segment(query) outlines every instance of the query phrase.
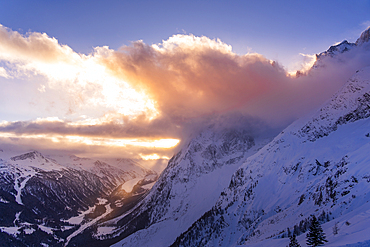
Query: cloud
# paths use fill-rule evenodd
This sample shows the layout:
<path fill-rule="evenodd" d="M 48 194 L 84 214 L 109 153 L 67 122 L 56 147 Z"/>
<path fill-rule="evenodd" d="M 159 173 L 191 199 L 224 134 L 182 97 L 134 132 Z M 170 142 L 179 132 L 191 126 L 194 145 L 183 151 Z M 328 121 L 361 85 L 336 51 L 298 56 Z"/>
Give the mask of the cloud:
<path fill-rule="evenodd" d="M 35 32 L 29 33 L 27 37 L 23 36 L 17 32 L 9 29 L 5 27 L 0 24 L 0 60 L 6 60 L 12 62 L 24 61 L 26 60 L 34 62 L 36 61 L 45 63 L 66 62 L 70 62 L 74 60 L 79 60 L 78 55 L 69 47 L 65 45 L 60 45 L 55 38 L 49 38 L 44 32 L 43 34 Z"/>
<path fill-rule="evenodd" d="M 155 155 L 158 157 L 170 157 L 172 153 L 172 149 L 180 141 L 171 136 L 171 126 L 161 124 L 161 128 L 156 128 L 156 121 L 144 126 L 141 130 L 140 126 L 144 123 L 136 124 L 130 120 L 127 124 L 118 124 L 110 122 L 93 125 L 80 124 L 75 122 L 66 122 L 57 118 L 47 118 L 31 121 L 4 122 L 0 124 L 0 149 L 11 145 L 13 150 L 23 150 L 27 149 L 31 150 L 35 149 L 40 151 L 43 150 L 70 154 L 71 153 L 86 156 L 100 156 L 137 158 L 148 157 Z M 158 131 L 147 130 L 152 127 Z M 172 131 L 172 134 L 176 132 Z"/>
<path fill-rule="evenodd" d="M 279 85 L 274 82 L 286 77 L 285 71 L 278 65 L 258 54 L 249 54 L 242 56 L 238 56 L 231 51 L 231 47 L 218 40 L 212 40 L 206 37 L 196 37 L 192 35 L 175 35 L 160 45 L 148 46 L 141 41 L 135 42 L 130 46 L 124 47 L 102 59 L 107 66 L 118 77 L 126 81 L 137 90 L 142 90 L 152 98 L 160 112 L 170 117 L 175 122 L 179 123 L 208 114 L 221 113 L 242 107 L 257 98 L 262 94 L 272 90 Z"/>
<path fill-rule="evenodd" d="M 72 154 L 84 157 L 107 157 L 118 158 L 120 157 L 137 159 L 154 157 L 149 155 L 156 155 L 160 158 L 170 158 L 172 154 L 171 149 L 157 146 L 158 142 L 154 142 L 153 145 L 136 145 L 135 143 L 122 145 L 113 145 L 111 140 L 107 143 L 102 143 L 102 141 L 93 139 L 85 140 L 78 138 L 72 140 L 68 137 L 52 138 L 44 136 L 28 136 L 30 135 L 13 136 L 5 134 L 0 135 L 0 149 L 9 151 L 9 150 L 16 154 L 33 150 L 37 150 L 45 154 L 59 154 L 70 155 Z M 99 142 L 101 143 L 87 144 L 85 143 L 92 141 Z M 173 142 L 175 140 L 168 140 Z"/>
<path fill-rule="evenodd" d="M 302 61 L 300 63 L 300 68 L 298 70 L 302 73 L 304 73 L 310 70 L 314 63 L 315 63 L 316 59 L 316 54 L 305 54 L 302 53 L 298 54 L 302 57 Z"/>
<path fill-rule="evenodd" d="M 95 112 L 95 117 L 101 117 L 109 110 L 117 112 L 121 114 L 134 116 L 143 113 L 149 114 L 150 110 L 153 116 L 156 114 L 152 104 L 145 96 L 132 89 L 125 81 L 119 80 L 106 72 L 106 68 L 98 62 L 100 56 L 112 52 L 108 47 L 97 47 L 92 54 L 87 55 L 75 53 L 71 48 L 66 45 L 59 44 L 55 38 L 50 38 L 44 33 L 31 32 L 24 36 L 1 25 L 0 26 L 0 62 L 4 60 L 7 64 L 6 68 L 0 69 L 0 76 L 6 77 L 23 78 L 30 80 L 36 76 L 42 76 L 46 78 L 46 83 L 38 87 L 40 92 L 57 91 L 64 96 L 61 104 L 68 104 L 66 114 L 74 116 L 82 115 L 83 111 Z"/>
<path fill-rule="evenodd" d="M 183 34 L 174 35 L 160 44 L 150 45 L 137 41 L 116 51 L 112 50 L 107 47 L 96 47 L 93 53 L 88 55 L 75 53 L 69 46 L 59 44 L 57 40 L 41 33 L 29 33 L 25 37 L 0 25 L 0 53 L 4 51 L 0 60 L 8 62 L 2 74 L 18 78 L 22 75 L 28 77 L 42 76 L 44 79 L 34 87 L 40 102 L 47 97 L 53 104 L 53 111 L 43 112 L 40 119 L 21 121 L 3 122 L 0 126 L 0 132 L 7 133 L 21 137 L 26 135 L 57 136 L 78 136 L 92 140 L 98 138 L 109 139 L 142 139 L 148 141 L 168 138 L 185 140 L 191 133 L 199 131 L 210 124 L 221 123 L 226 126 L 241 126 L 256 135 L 281 129 L 297 118 L 318 107 L 342 86 L 357 69 L 370 64 L 369 50 L 365 46 L 356 48 L 344 53 L 336 58 L 324 58 L 325 67 L 312 70 L 306 75 L 297 78 L 289 76 L 281 65 L 255 53 L 240 55 L 233 53 L 231 46 L 217 39 Z M 105 153 L 102 145 L 85 145 L 81 143 L 69 143 L 61 137 L 59 143 L 47 138 L 41 138 L 37 145 L 45 149 L 62 147 L 81 153 Z M 105 148 L 107 152 L 120 153 L 132 157 L 153 155 L 170 156 L 171 151 L 159 148 L 131 145 L 124 150 L 117 147 Z M 11 144 L 33 145 L 30 139 L 17 138 L 9 135 L 4 142 Z M 310 65 L 312 55 L 301 54 L 305 60 L 304 66 Z M 51 114 L 63 107 L 70 109 L 62 114 Z"/>
<path fill-rule="evenodd" d="M 37 135 L 45 134 L 56 135 L 71 135 L 87 137 L 118 138 L 138 138 L 142 139 L 169 138 L 179 137 L 178 128 L 164 118 L 149 120 L 144 114 L 131 120 L 127 117 L 122 117 L 118 123 L 115 119 L 104 121 L 97 123 L 91 123 L 83 121 L 72 122 L 70 121 L 65 121 L 58 118 L 51 118 L 37 119 L 33 121 L 17 121 L 9 122 L 5 121 L 0 124 L 0 132 L 7 132 L 22 135 L 22 134 Z"/>
<path fill-rule="evenodd" d="M 6 68 L 0 67 L 0 77 L 9 78 L 11 78 L 11 76 L 9 76 L 9 75 L 5 69 Z"/>
<path fill-rule="evenodd" d="M 126 46 L 117 51 L 109 53 L 107 57 L 102 57 L 102 62 L 118 77 L 126 81 L 137 90 L 143 90 L 155 102 L 159 112 L 169 118 L 174 124 L 183 125 L 199 117 L 236 111 L 274 123 L 284 125 L 308 112 L 321 104 L 344 84 L 349 77 L 356 71 L 355 66 L 362 66 L 367 63 L 357 57 L 358 49 L 348 53 L 345 62 L 341 63 L 327 61 L 328 65 L 325 69 L 318 70 L 305 77 L 295 78 L 288 76 L 286 71 L 277 63 L 271 61 L 258 54 L 248 54 L 241 56 L 233 53 L 231 47 L 218 40 L 213 40 L 206 37 L 197 37 L 193 35 L 175 35 L 159 45 L 147 45 L 141 41 L 133 42 L 131 46 Z M 314 56 L 304 55 L 307 60 L 305 65 L 311 64 Z"/>
<path fill-rule="evenodd" d="M 364 29 L 368 29 L 370 26 L 370 20 L 366 21 L 365 20 L 362 24 L 362 25 Z"/>

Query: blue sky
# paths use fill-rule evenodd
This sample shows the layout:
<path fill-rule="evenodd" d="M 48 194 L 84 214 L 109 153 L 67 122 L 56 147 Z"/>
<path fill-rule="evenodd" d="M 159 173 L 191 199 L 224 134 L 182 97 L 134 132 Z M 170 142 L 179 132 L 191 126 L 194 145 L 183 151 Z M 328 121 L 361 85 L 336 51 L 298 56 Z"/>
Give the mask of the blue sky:
<path fill-rule="evenodd" d="M 133 41 L 142 40 L 147 44 L 159 43 L 178 33 L 191 33 L 197 36 L 206 36 L 210 38 L 219 38 L 224 42 L 232 46 L 235 53 L 242 54 L 249 52 L 256 52 L 265 56 L 269 59 L 280 61 L 285 67 L 293 68 L 295 61 L 299 60 L 299 53 L 314 54 L 325 50 L 331 45 L 344 39 L 354 42 L 359 35 L 370 23 L 370 0 L 346 1 L 268 1 L 264 0 L 254 1 L 94 1 L 69 0 L 63 1 L 35 1 L 14 0 L 0 2 L 0 23 L 5 26 L 21 33 L 31 32 L 45 32 L 50 36 L 58 39 L 61 44 L 66 44 L 77 52 L 84 53 L 90 53 L 93 47 L 107 45 L 112 48 L 116 49 Z"/>

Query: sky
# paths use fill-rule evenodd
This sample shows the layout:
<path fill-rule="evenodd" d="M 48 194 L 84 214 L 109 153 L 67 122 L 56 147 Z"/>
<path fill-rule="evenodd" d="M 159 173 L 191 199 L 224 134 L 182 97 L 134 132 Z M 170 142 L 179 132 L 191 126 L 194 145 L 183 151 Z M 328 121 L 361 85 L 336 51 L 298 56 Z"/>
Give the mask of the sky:
<path fill-rule="evenodd" d="M 262 121 L 272 128 L 282 128 L 307 112 L 320 105 L 338 89 L 353 72 L 355 65 L 366 63 L 364 56 L 348 55 L 354 64 L 341 70 L 339 64 L 327 66 L 326 72 L 300 78 L 294 78 L 286 74 L 299 70 L 305 71 L 314 61 L 315 55 L 344 40 L 354 42 L 370 24 L 370 1 L 144 1 L 13 1 L 0 1 L 0 88 L 0 147 L 27 150 L 64 151 L 84 156 L 100 155 L 105 156 L 122 156 L 138 158 L 170 158 L 180 141 L 191 132 L 210 122 L 219 120 L 221 115 L 237 116 L 241 122 Z"/>

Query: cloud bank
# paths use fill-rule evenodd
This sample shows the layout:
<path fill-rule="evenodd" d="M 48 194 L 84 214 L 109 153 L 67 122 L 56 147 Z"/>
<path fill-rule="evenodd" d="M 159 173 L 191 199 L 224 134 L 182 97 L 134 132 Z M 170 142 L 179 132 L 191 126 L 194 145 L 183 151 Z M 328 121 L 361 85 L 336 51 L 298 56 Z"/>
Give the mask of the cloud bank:
<path fill-rule="evenodd" d="M 345 54 L 341 62 L 328 60 L 325 69 L 311 71 L 308 76 L 296 78 L 288 76 L 286 71 L 277 62 L 271 61 L 259 54 L 248 54 L 240 56 L 232 52 L 231 47 L 219 40 L 212 40 L 206 37 L 198 37 L 191 35 L 175 35 L 158 45 L 147 45 L 141 41 L 133 42 L 131 46 L 122 47 L 120 50 L 109 53 L 106 57 L 102 57 L 102 61 L 111 71 L 114 75 L 128 82 L 137 90 L 142 90 L 154 100 L 159 111 L 170 118 L 175 123 L 180 124 L 192 119 L 209 115 L 236 111 L 272 122 L 285 124 L 319 105 L 341 87 L 346 80 L 355 72 L 356 68 L 368 64 L 367 51 L 359 48 Z M 312 59 L 308 62 L 312 65 Z M 304 55 L 309 58 L 313 56 Z"/>
<path fill-rule="evenodd" d="M 2 142 L 8 145 L 31 145 L 27 135 L 40 135 L 39 148 L 60 149 L 62 146 L 77 153 L 105 153 L 122 154 L 132 157 L 152 154 L 171 155 L 171 150 L 161 148 L 127 145 L 123 148 L 116 145 L 108 151 L 107 147 L 77 143 L 68 143 L 64 140 L 50 144 L 50 140 L 41 136 L 78 136 L 86 138 L 136 139 L 152 141 L 167 138 L 184 139 L 190 133 L 214 122 L 223 121 L 235 125 L 241 124 L 256 134 L 273 129 L 281 129 L 297 118 L 318 107 L 342 86 L 356 70 L 370 64 L 368 45 L 357 47 L 335 58 L 325 58 L 323 62 L 325 66 L 312 70 L 304 76 L 291 77 L 278 62 L 272 61 L 259 54 L 238 55 L 232 52 L 232 47 L 219 40 L 191 35 L 174 35 L 160 44 L 150 45 L 137 41 L 116 51 L 105 47 L 96 47 L 90 55 L 78 54 L 66 45 L 59 44 L 57 40 L 44 34 L 34 32 L 22 35 L 0 25 L 0 82 L 10 88 L 17 83 L 34 88 L 33 95 L 39 100 L 27 105 L 17 105 L 8 100 L 8 107 L 17 106 L 16 112 L 23 107 L 30 110 L 46 108 L 38 111 L 31 119 L 16 121 L 4 121 L 0 126 L 0 132 L 10 134 Z M 10 89 L 2 94 L 12 93 Z M 303 55 L 309 59 L 313 56 Z"/>

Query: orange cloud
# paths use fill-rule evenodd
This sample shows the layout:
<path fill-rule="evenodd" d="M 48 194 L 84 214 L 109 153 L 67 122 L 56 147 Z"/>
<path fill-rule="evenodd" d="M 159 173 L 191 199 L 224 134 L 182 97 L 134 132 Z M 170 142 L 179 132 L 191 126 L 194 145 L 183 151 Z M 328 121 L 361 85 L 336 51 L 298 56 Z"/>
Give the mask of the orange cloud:
<path fill-rule="evenodd" d="M 368 51 L 358 49 L 344 54 L 339 61 L 327 60 L 325 69 L 318 69 L 298 78 L 289 77 L 284 69 L 277 63 L 257 54 L 238 55 L 232 52 L 232 47 L 216 39 L 191 35 L 174 35 L 160 44 L 148 45 L 141 41 L 137 41 L 116 51 L 112 50 L 107 47 L 97 47 L 92 54 L 86 55 L 76 53 L 66 45 L 60 45 L 57 40 L 41 33 L 29 33 L 25 37 L 0 25 L 0 61 L 7 61 L 10 65 L 0 70 L 0 77 L 7 79 L 20 76 L 17 73 L 42 75 L 45 80 L 42 85 L 38 84 L 35 90 L 40 98 L 50 97 L 54 106 L 53 113 L 64 103 L 58 103 L 58 98 L 67 98 L 70 111 L 52 118 L 45 111 L 40 120 L 6 122 L 0 125 L 0 132 L 9 133 L 18 136 L 24 135 L 77 136 L 81 138 L 125 139 L 146 138 L 151 140 L 160 139 L 184 139 L 187 134 L 206 125 L 219 121 L 242 125 L 254 133 L 260 133 L 271 128 L 282 128 L 298 117 L 319 106 L 346 82 L 359 66 L 370 65 Z M 137 146 L 128 148 L 125 152 L 129 156 L 140 154 L 141 157 L 157 157 L 170 156 L 169 151 L 156 147 Z M 66 147 L 83 152 L 103 150 L 102 145 L 83 146 L 83 143 L 68 143 L 61 139 Z M 58 143 L 51 140 L 42 140 L 40 147 L 58 147 Z M 22 141 L 13 136 L 7 139 L 12 145 L 17 142 L 33 146 L 29 140 Z M 119 153 L 120 149 L 116 147 L 109 150 Z M 7 67 L 15 67 L 13 71 Z"/>
<path fill-rule="evenodd" d="M 44 32 L 43 34 L 35 32 L 29 33 L 27 37 L 25 37 L 20 34 L 5 27 L 0 24 L 0 59 L 4 60 L 13 61 L 25 60 L 52 63 L 60 61 L 69 62 L 74 59 L 78 59 L 78 55 L 69 47 L 65 45 L 60 45 L 56 39 L 48 37 Z"/>
<path fill-rule="evenodd" d="M 240 108 L 278 86 L 277 80 L 286 79 L 285 71 L 278 65 L 258 54 L 249 54 L 242 56 L 235 55 L 229 46 L 218 40 L 214 40 L 204 37 L 196 37 L 192 35 L 175 35 L 161 45 L 149 46 L 140 41 L 134 42 L 132 46 L 124 47 L 101 60 L 107 65 L 116 76 L 128 82 L 137 90 L 144 90 L 156 103 L 160 112 L 180 121 L 198 117 L 207 114 L 220 113 Z"/>
<path fill-rule="evenodd" d="M 0 25 L 0 61 L 6 61 L 8 65 L 7 72 L 6 68 L 0 67 L 0 76 L 7 78 L 13 77 L 18 78 L 27 77 L 31 78 L 35 76 L 40 75 L 46 78 L 46 83 L 38 86 L 38 91 L 47 94 L 51 91 L 57 91 L 64 96 L 64 104 L 69 104 L 66 114 L 73 115 L 83 115 L 83 112 L 95 112 L 94 118 L 101 117 L 110 111 L 120 114 L 134 116 L 142 114 L 143 112 L 154 117 L 157 113 L 151 101 L 144 95 L 139 93 L 131 88 L 126 82 L 113 76 L 105 70 L 107 68 L 99 63 L 99 58 L 113 52 L 107 47 L 97 47 L 92 54 L 87 55 L 75 53 L 69 46 L 59 44 L 55 38 L 50 38 L 44 32 L 43 34 L 35 32 L 29 33 L 25 36 Z"/>
<path fill-rule="evenodd" d="M 307 76 L 296 78 L 290 77 L 284 69 L 277 63 L 269 60 L 258 54 L 248 54 L 240 56 L 232 52 L 232 47 L 218 40 L 213 40 L 206 37 L 197 37 L 193 35 L 175 35 L 160 44 L 154 45 L 148 45 L 141 41 L 134 42 L 129 46 L 125 46 L 118 50 L 101 57 L 101 62 L 107 66 L 115 76 L 126 81 L 137 90 L 143 90 L 155 103 L 159 113 L 159 118 L 164 117 L 176 126 L 192 126 L 203 123 L 209 123 L 209 119 L 219 114 L 229 114 L 235 112 L 268 122 L 270 125 L 283 127 L 312 110 L 318 107 L 342 86 L 357 69 L 370 64 L 369 51 L 363 48 L 358 48 L 346 53 L 335 59 L 327 59 L 325 69 L 308 70 L 317 56 L 304 55 L 304 70 L 309 72 Z"/>

